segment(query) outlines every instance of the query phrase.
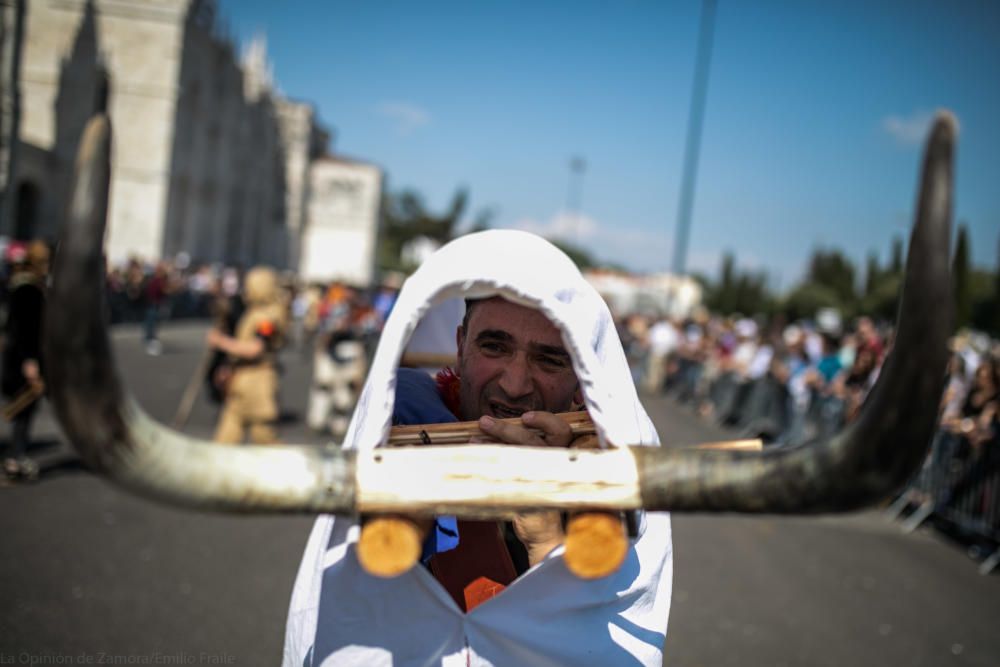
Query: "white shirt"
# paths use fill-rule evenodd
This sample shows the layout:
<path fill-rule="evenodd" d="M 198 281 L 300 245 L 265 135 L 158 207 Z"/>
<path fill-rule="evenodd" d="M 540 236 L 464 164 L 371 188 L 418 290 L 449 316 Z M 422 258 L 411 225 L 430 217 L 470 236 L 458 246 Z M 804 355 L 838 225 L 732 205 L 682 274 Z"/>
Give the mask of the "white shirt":
<path fill-rule="evenodd" d="M 668 321 L 662 320 L 655 323 L 649 332 L 650 349 L 652 354 L 659 357 L 666 356 L 676 348 L 678 344 L 679 335 L 675 327 Z"/>

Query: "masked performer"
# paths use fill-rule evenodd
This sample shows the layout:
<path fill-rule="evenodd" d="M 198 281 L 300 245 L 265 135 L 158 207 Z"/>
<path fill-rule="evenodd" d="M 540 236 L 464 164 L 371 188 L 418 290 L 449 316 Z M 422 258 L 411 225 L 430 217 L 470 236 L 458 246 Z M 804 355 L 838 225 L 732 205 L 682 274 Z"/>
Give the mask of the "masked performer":
<path fill-rule="evenodd" d="M 277 442 L 277 434 L 274 425 L 278 417 L 278 381 L 277 354 L 282 342 L 286 319 L 275 271 L 265 267 L 256 267 L 246 274 L 243 291 L 246 308 L 236 325 L 234 335 L 230 336 L 214 328 L 210 330 L 207 339 L 208 344 L 228 355 L 232 371 L 225 388 L 225 398 L 214 438 L 216 442 L 241 443 L 248 428 L 251 442 L 261 444 Z"/>
<path fill-rule="evenodd" d="M 563 561 L 564 528 L 558 512 L 537 512 L 517 517 L 508 544 L 498 537 L 502 523 L 439 519 L 425 543 L 425 562 L 394 578 L 374 578 L 359 565 L 356 554 L 359 524 L 347 518 L 320 517 L 310 537 L 294 588 L 287 625 L 284 666 L 309 665 L 661 665 L 671 591 L 672 553 L 669 516 L 662 513 L 640 514 L 637 534 L 620 569 L 603 579 L 581 580 L 570 572 Z M 384 443 L 390 424 L 478 419 L 480 429 L 502 443 L 537 446 L 567 446 L 572 434 L 554 413 L 586 406 L 604 443 L 658 445 L 657 435 L 636 394 L 627 362 L 607 306 L 565 255 L 543 239 L 522 232 L 492 231 L 463 237 L 441 249 L 407 282 L 389 319 L 344 444 L 365 451 Z M 413 329 L 430 306 L 456 296 L 467 300 L 467 313 L 457 332 L 458 356 L 456 376 L 423 377 L 394 368 Z M 453 583 L 479 569 L 483 586 L 456 590 Z M 497 421 L 518 415 L 531 429 Z"/>

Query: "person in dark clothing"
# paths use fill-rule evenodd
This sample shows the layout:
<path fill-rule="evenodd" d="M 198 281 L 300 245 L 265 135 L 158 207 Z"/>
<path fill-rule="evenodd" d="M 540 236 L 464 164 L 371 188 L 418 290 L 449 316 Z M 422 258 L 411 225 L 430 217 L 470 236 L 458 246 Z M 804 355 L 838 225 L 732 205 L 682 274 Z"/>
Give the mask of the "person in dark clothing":
<path fill-rule="evenodd" d="M 9 305 L 2 373 L 2 393 L 12 401 L 24 406 L 14 411 L 12 419 L 11 448 L 4 460 L 4 471 L 10 477 L 38 478 L 38 465 L 26 455 L 30 440 L 30 426 L 44 388 L 41 352 L 41 335 L 45 296 L 45 283 L 49 261 L 49 248 L 44 242 L 36 241 L 29 244 L 24 261 L 15 268 L 9 284 Z"/>
<path fill-rule="evenodd" d="M 231 378 L 233 369 L 227 354 L 216 348 L 206 373 L 205 380 L 210 400 L 216 404 L 221 405 L 225 399 L 225 388 Z M 226 335 L 231 336 L 235 334 L 237 324 L 244 314 L 246 307 L 241 295 L 238 293 L 230 296 L 220 295 L 216 298 L 213 306 L 214 326 Z"/>
<path fill-rule="evenodd" d="M 987 357 L 977 369 L 972 385 L 962 405 L 959 415 L 944 422 L 943 429 L 949 437 L 942 446 L 947 447 L 945 456 L 958 458 L 962 463 L 962 471 L 938 500 L 937 510 L 941 511 L 956 503 L 966 503 L 968 510 L 979 513 L 990 503 L 996 503 L 996 494 L 983 484 L 1000 469 L 1000 361 Z"/>
<path fill-rule="evenodd" d="M 146 352 L 154 357 L 162 352 L 162 345 L 158 337 L 158 328 L 162 308 L 168 294 L 169 285 L 167 265 L 161 261 L 156 266 L 152 274 L 145 283 L 143 290 L 143 294 L 145 302 L 144 325 L 144 340 Z"/>

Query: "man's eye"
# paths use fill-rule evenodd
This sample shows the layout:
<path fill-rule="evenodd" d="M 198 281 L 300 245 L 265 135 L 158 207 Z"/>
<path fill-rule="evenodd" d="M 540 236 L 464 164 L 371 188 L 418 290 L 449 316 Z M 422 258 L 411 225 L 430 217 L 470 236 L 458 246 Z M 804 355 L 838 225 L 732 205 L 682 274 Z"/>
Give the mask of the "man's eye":
<path fill-rule="evenodd" d="M 561 369 L 569 367 L 569 360 L 562 357 L 544 355 L 539 358 L 539 363 L 544 366 L 555 369 Z"/>
<path fill-rule="evenodd" d="M 479 346 L 481 350 L 485 353 L 490 354 L 502 354 L 505 352 L 505 348 L 502 344 L 494 342 L 482 342 Z"/>

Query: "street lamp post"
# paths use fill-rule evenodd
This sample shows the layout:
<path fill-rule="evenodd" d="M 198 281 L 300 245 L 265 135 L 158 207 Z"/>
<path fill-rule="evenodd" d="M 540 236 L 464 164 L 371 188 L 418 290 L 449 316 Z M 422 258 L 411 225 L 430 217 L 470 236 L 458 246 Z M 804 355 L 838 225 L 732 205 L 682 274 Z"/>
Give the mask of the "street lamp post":
<path fill-rule="evenodd" d="M 700 28 L 696 64 L 685 150 L 683 173 L 675 238 L 673 264 L 672 268 L 675 275 L 683 275 L 686 270 L 687 250 L 699 156 L 702 128 L 714 30 L 715 0 L 704 0 Z"/>

